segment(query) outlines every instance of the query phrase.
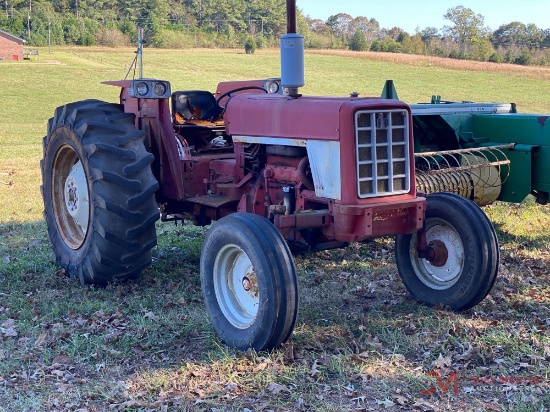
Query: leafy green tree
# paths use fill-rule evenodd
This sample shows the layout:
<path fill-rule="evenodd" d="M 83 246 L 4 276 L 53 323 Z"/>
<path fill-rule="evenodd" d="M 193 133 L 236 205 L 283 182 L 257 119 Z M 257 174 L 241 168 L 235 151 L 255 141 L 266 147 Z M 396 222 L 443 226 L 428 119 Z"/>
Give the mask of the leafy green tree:
<path fill-rule="evenodd" d="M 492 40 L 495 47 L 503 46 L 504 47 L 517 46 L 521 45 L 525 43 L 526 27 L 523 23 L 515 21 L 501 26 L 492 34 Z"/>
<path fill-rule="evenodd" d="M 534 24 L 528 24 L 526 27 L 526 46 L 530 49 L 541 49 L 545 39 L 545 34 L 543 30 L 539 28 Z"/>
<path fill-rule="evenodd" d="M 502 58 L 497 52 L 493 52 L 490 56 L 488 60 L 489 62 L 498 63 L 502 63 Z"/>
<path fill-rule="evenodd" d="M 398 41 L 402 41 L 403 36 L 407 33 L 404 30 L 399 27 L 394 27 L 390 29 L 382 29 L 381 28 L 380 33 L 383 37 L 388 36 L 392 38 L 393 40 Z"/>
<path fill-rule="evenodd" d="M 308 29 L 315 34 L 328 36 L 330 33 L 330 27 L 323 21 L 319 19 L 312 19 L 307 16 L 305 18 L 308 25 Z"/>
<path fill-rule="evenodd" d="M 253 32 L 260 33 L 265 36 L 278 37 L 286 32 L 286 0 L 256 0 L 254 1 L 245 1 L 246 5 L 246 8 L 244 12 L 245 22 L 248 18 L 249 32 Z"/>
<path fill-rule="evenodd" d="M 478 38 L 470 40 L 470 58 L 474 60 L 483 61 L 488 61 L 490 57 L 495 51 L 493 46 L 491 42 L 488 38 Z"/>
<path fill-rule="evenodd" d="M 360 29 L 356 30 L 351 39 L 349 43 L 349 48 L 354 51 L 364 51 L 368 49 L 368 44 L 365 35 Z"/>
<path fill-rule="evenodd" d="M 448 10 L 444 17 L 445 19 L 449 20 L 454 24 L 451 26 L 444 26 L 444 33 L 460 45 L 463 54 L 465 54 L 467 49 L 467 45 L 476 39 L 487 38 L 489 34 L 489 29 L 484 26 L 484 17 L 480 14 L 475 14 L 474 11 L 463 6 L 458 6 Z"/>
<path fill-rule="evenodd" d="M 69 0 L 52 0 L 51 2 L 55 12 L 60 13 L 68 13 L 70 10 Z"/>
<path fill-rule="evenodd" d="M 530 49 L 538 49 L 543 47 L 545 38 L 545 32 L 534 24 L 530 24 L 526 25 L 520 22 L 516 21 L 500 26 L 492 35 L 492 41 L 495 47 L 503 46 L 504 47 L 527 47 Z"/>
<path fill-rule="evenodd" d="M 362 31 L 367 41 L 372 41 L 376 39 L 380 38 L 380 26 L 377 20 L 373 18 L 369 19 L 363 16 L 359 16 L 351 21 L 348 25 L 347 29 L 349 33 L 354 33 L 358 30 Z"/>
<path fill-rule="evenodd" d="M 440 39 L 439 34 L 439 29 L 438 29 L 434 27 L 426 27 L 426 28 L 417 33 L 419 33 L 421 37 L 423 42 L 429 45 L 433 40 Z"/>
<path fill-rule="evenodd" d="M 518 57 L 517 56 L 514 62 L 517 64 L 522 65 L 528 65 L 532 64 L 532 56 L 529 51 L 528 49 L 523 49 Z"/>
<path fill-rule="evenodd" d="M 402 52 L 409 54 L 424 54 L 426 49 L 426 45 L 422 39 L 422 37 L 418 32 L 416 35 L 412 36 L 407 35 L 403 36 L 401 43 L 402 47 Z"/>
<path fill-rule="evenodd" d="M 353 32 L 350 31 L 350 27 L 354 19 L 351 15 L 344 13 L 340 13 L 331 16 L 327 19 L 326 24 L 331 30 L 331 32 L 334 36 L 348 38 L 352 36 Z"/>

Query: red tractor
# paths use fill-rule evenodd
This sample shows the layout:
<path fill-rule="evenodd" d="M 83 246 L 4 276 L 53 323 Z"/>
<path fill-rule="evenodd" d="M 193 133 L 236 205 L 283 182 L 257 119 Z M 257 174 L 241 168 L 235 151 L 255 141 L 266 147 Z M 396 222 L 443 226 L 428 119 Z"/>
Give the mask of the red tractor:
<path fill-rule="evenodd" d="M 289 34 L 281 38 L 282 81 L 269 80 L 261 86 L 240 86 L 216 96 L 205 90 L 171 91 L 168 81 L 142 78 L 105 83 L 121 87 L 120 105 L 94 100 L 74 102 L 58 108 L 49 123 L 41 165 L 43 181 L 42 190 L 49 238 L 59 263 L 83 284 L 102 284 L 136 278 L 151 263 L 151 250 L 156 244 L 155 221 L 191 220 L 195 225 L 210 225 L 202 249 L 200 271 L 204 299 L 212 324 L 223 341 L 236 348 L 261 350 L 277 347 L 289 337 L 295 324 L 298 310 L 297 276 L 290 248 L 317 250 L 335 248 L 381 236 L 396 235 L 395 251 L 398 271 L 408 291 L 418 301 L 428 305 L 445 305 L 456 310 L 468 309 L 480 302 L 489 292 L 497 275 L 499 257 L 497 237 L 489 220 L 477 205 L 457 195 L 443 193 L 426 196 L 415 191 L 411 109 L 401 101 L 377 98 L 300 96 L 297 89 L 303 85 L 303 38 L 295 33 L 295 1 L 287 0 Z M 281 86 L 286 93 L 276 93 Z"/>

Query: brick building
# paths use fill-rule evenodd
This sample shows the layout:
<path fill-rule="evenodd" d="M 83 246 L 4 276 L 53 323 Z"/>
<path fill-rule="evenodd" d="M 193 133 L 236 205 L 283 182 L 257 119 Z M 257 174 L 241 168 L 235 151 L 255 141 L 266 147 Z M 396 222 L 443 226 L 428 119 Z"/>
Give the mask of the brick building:
<path fill-rule="evenodd" d="M 0 60 L 23 60 L 23 46 L 24 40 L 1 30 L 0 31 Z"/>

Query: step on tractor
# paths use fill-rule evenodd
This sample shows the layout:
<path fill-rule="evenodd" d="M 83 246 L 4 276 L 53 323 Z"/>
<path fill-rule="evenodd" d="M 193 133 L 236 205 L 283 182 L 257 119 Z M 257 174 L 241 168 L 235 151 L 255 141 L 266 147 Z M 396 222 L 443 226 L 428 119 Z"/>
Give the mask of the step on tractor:
<path fill-rule="evenodd" d="M 410 106 L 398 100 L 378 98 L 301 96 L 298 89 L 304 85 L 303 37 L 296 33 L 296 5 L 294 0 L 287 0 L 287 33 L 281 37 L 281 79 L 268 79 L 259 86 L 238 82 L 222 91 L 228 84 L 221 83 L 217 94 L 202 90 L 172 91 L 168 81 L 143 77 L 141 64 L 137 79 L 104 82 L 121 88 L 119 105 L 91 99 L 70 103 L 56 109 L 43 141 L 42 189 L 48 233 L 56 258 L 68 274 L 79 279 L 82 284 L 102 284 L 136 278 L 151 264 L 151 250 L 156 244 L 155 221 L 189 220 L 198 225 L 210 225 L 201 250 L 200 275 L 204 302 L 213 327 L 225 344 L 240 349 L 274 349 L 291 336 L 298 315 L 298 281 L 291 248 L 315 251 L 347 246 L 351 242 L 363 242 L 381 236 L 395 236 L 395 254 L 399 275 L 412 297 L 423 304 L 465 310 L 479 303 L 490 291 L 497 275 L 499 260 L 498 242 L 493 226 L 478 205 L 452 192 L 426 195 L 416 189 L 412 112 Z M 141 60 L 141 37 L 136 60 Z"/>

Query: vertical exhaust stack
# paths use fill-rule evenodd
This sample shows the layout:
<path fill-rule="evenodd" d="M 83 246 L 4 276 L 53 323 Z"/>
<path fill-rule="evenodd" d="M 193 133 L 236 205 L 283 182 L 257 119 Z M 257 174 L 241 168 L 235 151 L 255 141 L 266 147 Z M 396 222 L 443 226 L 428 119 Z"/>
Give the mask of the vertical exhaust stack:
<path fill-rule="evenodd" d="M 288 91 L 288 96 L 292 98 L 298 98 L 301 96 L 297 90 L 305 84 L 304 75 L 304 37 L 296 33 L 296 0 L 286 0 L 287 16 L 287 34 L 283 35 L 280 40 L 281 60 L 281 84 L 284 89 Z"/>

